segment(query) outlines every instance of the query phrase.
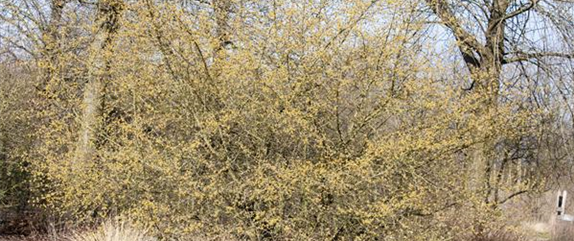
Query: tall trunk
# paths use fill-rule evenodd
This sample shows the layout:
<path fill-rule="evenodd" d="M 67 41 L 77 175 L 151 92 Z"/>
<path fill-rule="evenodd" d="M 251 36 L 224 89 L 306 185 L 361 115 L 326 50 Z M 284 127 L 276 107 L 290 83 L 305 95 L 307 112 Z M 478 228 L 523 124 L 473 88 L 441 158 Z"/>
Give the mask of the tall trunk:
<path fill-rule="evenodd" d="M 47 34 L 47 38 L 45 40 L 45 44 L 46 52 L 53 55 L 55 51 L 59 48 L 60 41 L 59 41 L 61 37 L 59 32 L 59 28 L 62 23 L 62 18 L 63 10 L 66 4 L 66 0 L 52 0 L 50 6 L 50 19 L 48 25 L 46 29 Z"/>
<path fill-rule="evenodd" d="M 216 31 L 217 37 L 217 44 L 214 49 L 215 61 L 220 61 L 220 59 L 224 57 L 222 53 L 224 49 L 227 45 L 231 44 L 230 33 L 229 17 L 229 13 L 231 9 L 231 0 L 214 0 L 213 5 L 217 27 Z"/>
<path fill-rule="evenodd" d="M 108 84 L 111 78 L 110 73 L 112 65 L 110 57 L 104 57 L 104 68 L 99 76 L 89 79 L 85 87 L 82 105 L 81 125 L 80 129 L 78 146 L 76 156 L 76 161 L 85 162 L 94 160 L 102 138 L 103 124 L 105 104 L 106 90 Z M 113 50 L 113 45 L 119 26 L 119 19 L 123 9 L 123 2 L 120 0 L 103 0 L 98 3 L 99 9 L 99 18 L 102 22 L 101 26 L 104 31 L 105 37 L 100 49 L 104 55 L 110 56 Z"/>
<path fill-rule="evenodd" d="M 206 108 L 212 110 L 220 110 L 223 106 L 219 89 L 222 74 L 224 69 L 224 65 L 227 53 L 226 48 L 231 45 L 233 45 L 231 38 L 230 15 L 232 4 L 232 0 L 214 0 L 212 3 L 216 25 L 216 42 L 212 49 L 213 53 L 213 62 L 207 75 L 209 81 L 209 85 L 204 87 L 209 91 L 204 91 L 209 94 L 205 97 L 207 105 Z"/>
<path fill-rule="evenodd" d="M 100 78 L 95 78 L 87 82 L 84 91 L 84 95 L 82 101 L 81 132 L 80 130 L 78 151 L 76 159 L 80 161 L 89 161 L 94 159 L 94 154 L 97 150 L 98 132 L 100 131 L 103 118 L 104 101 L 103 100 L 105 96 L 104 79 Z"/>
<path fill-rule="evenodd" d="M 477 67 L 467 63 L 477 87 L 477 91 L 481 92 L 481 94 L 484 94 L 489 104 L 496 105 L 498 96 L 503 62 L 505 29 L 505 15 L 510 3 L 508 0 L 494 0 L 490 8 L 490 16 L 485 33 L 485 45 L 478 51 L 481 58 Z"/>
<path fill-rule="evenodd" d="M 471 75 L 472 85 L 468 90 L 478 95 L 481 104 L 474 113 L 475 117 L 489 119 L 497 112 L 502 70 L 504 62 L 505 27 L 511 0 L 492 0 L 484 9 L 487 13 L 487 24 L 484 34 L 484 42 L 479 41 L 480 38 L 473 33 L 466 30 L 451 8 L 451 1 L 443 0 L 425 0 L 444 25 L 451 30 L 456 39 L 458 48 L 465 63 Z M 500 174 L 507 165 L 497 164 L 498 157 L 496 151 L 496 147 L 498 140 L 497 133 L 486 132 L 483 141 L 473 158 L 473 170 L 477 171 L 471 177 L 474 188 L 478 188 L 483 195 L 485 204 L 496 208 L 499 198 Z M 496 125 L 494 120 L 484 124 Z"/>
<path fill-rule="evenodd" d="M 503 63 L 505 28 L 505 18 L 506 12 L 510 4 L 509 0 L 494 0 L 491 7 L 490 16 L 486 31 L 486 43 L 482 54 L 483 58 L 481 65 L 484 76 L 482 81 L 485 81 L 483 88 L 485 100 L 486 100 L 484 114 L 496 115 L 492 112 L 496 110 L 498 103 L 501 76 Z M 499 199 L 499 186 L 498 173 L 502 172 L 506 165 L 497 165 L 497 161 L 499 156 L 496 151 L 497 136 L 487 136 L 485 142 L 485 146 L 483 149 L 483 156 L 485 164 L 484 174 L 485 202 L 488 204 L 493 204 L 493 207 L 497 207 L 497 202 Z M 489 122 L 492 125 L 498 125 L 498 123 Z"/>
<path fill-rule="evenodd" d="M 61 39 L 62 37 L 59 30 L 62 23 L 63 15 L 64 8 L 68 1 L 66 0 L 52 0 L 50 3 L 50 19 L 45 29 L 43 38 L 44 42 L 44 51 L 43 56 L 44 60 L 47 65 L 46 72 L 46 76 L 42 80 L 37 86 L 37 89 L 41 91 L 43 95 L 46 94 L 46 87 L 53 78 L 57 75 L 59 62 L 58 59 L 58 52 L 61 48 Z"/>

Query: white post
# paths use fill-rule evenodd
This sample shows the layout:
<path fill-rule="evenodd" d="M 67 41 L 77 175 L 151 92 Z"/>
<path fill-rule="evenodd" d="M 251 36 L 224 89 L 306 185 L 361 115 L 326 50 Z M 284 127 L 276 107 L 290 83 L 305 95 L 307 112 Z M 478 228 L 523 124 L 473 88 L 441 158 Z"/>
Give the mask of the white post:
<path fill-rule="evenodd" d="M 565 189 L 562 194 L 563 199 L 562 204 L 562 215 L 566 215 L 566 206 L 567 196 L 567 192 Z"/>
<path fill-rule="evenodd" d="M 558 216 L 562 216 L 564 213 L 564 195 L 563 197 L 564 192 L 562 192 L 558 191 L 557 199 L 556 214 Z"/>

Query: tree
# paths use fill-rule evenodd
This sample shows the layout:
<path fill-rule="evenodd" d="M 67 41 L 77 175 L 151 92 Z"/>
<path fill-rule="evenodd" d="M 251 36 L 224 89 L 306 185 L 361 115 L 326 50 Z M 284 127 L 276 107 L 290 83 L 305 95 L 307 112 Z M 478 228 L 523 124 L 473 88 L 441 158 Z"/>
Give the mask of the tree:
<path fill-rule="evenodd" d="M 570 49 L 571 25 L 567 20 L 571 17 L 572 4 L 564 1 L 547 1 L 535 0 L 529 1 L 503 0 L 481 1 L 464 1 L 426 0 L 427 4 L 440 20 L 441 24 L 448 28 L 454 36 L 461 55 L 473 79 L 470 89 L 475 88 L 486 91 L 495 96 L 500 90 L 503 66 L 511 64 L 519 64 L 523 62 L 532 62 L 536 60 L 540 63 L 549 58 L 568 59 L 574 58 L 574 51 Z M 551 45 L 541 38 L 541 31 L 550 31 L 558 36 L 558 41 Z M 537 23 L 542 21 L 547 24 L 542 30 L 537 30 Z"/>
<path fill-rule="evenodd" d="M 112 77 L 110 73 L 112 63 L 109 56 L 113 54 L 116 35 L 120 27 L 121 16 L 124 9 L 124 4 L 122 0 L 103 0 L 97 2 L 97 14 L 96 21 L 99 25 L 99 28 L 103 30 L 103 43 L 95 43 L 101 45 L 92 51 L 97 51 L 102 57 L 103 64 L 93 63 L 97 66 L 102 65 L 102 69 L 97 69 L 93 71 L 97 74 L 91 78 L 89 78 L 84 89 L 82 104 L 81 128 L 79 135 L 77 154 L 76 161 L 85 162 L 94 161 L 96 150 L 98 149 L 105 131 L 103 123 L 106 114 L 104 112 L 106 108 L 105 104 L 107 89 Z"/>
<path fill-rule="evenodd" d="M 426 4 L 438 19 L 440 24 L 446 28 L 454 36 L 461 58 L 470 74 L 471 84 L 465 90 L 483 95 L 483 106 L 478 110 L 476 118 L 502 114 L 513 116 L 518 110 L 533 109 L 532 116 L 552 108 L 550 99 L 542 100 L 538 94 L 539 88 L 554 89 L 556 97 L 562 94 L 552 86 L 558 85 L 553 80 L 553 65 L 563 66 L 574 58 L 574 51 L 571 44 L 573 24 L 571 20 L 573 4 L 566 1 L 544 1 L 538 0 L 518 1 L 512 0 L 464 1 L 426 0 Z M 557 169 L 547 170 L 552 166 L 556 166 L 556 162 L 563 162 L 565 156 L 548 154 L 545 150 L 554 149 L 543 144 L 551 142 L 543 138 L 555 139 L 553 132 L 542 125 L 551 125 L 554 113 L 540 118 L 545 119 L 537 132 L 544 133 L 537 135 L 527 132 L 518 135 L 504 136 L 503 131 L 485 136 L 483 147 L 478 159 L 483 164 L 476 164 L 483 168 L 481 176 L 484 195 L 484 202 L 496 207 L 522 194 L 538 190 L 546 190 L 549 180 L 540 180 L 539 175 L 558 174 Z M 510 168 L 514 170 L 513 164 L 521 168 L 533 165 L 530 173 L 531 183 L 544 182 L 542 186 L 533 189 L 525 187 L 514 190 L 504 185 L 502 180 Z M 504 125 L 499 121 L 486 117 L 484 120 L 494 125 Z M 525 178 L 524 173 L 514 173 L 516 180 Z M 499 110 L 509 107 L 515 111 L 506 112 Z M 520 103 L 512 104 L 511 99 L 520 99 Z M 546 74 L 540 79 L 532 76 Z M 559 117 L 553 121 L 562 122 Z M 510 75 L 510 71 L 520 73 Z M 531 93 L 525 92 L 527 88 Z"/>

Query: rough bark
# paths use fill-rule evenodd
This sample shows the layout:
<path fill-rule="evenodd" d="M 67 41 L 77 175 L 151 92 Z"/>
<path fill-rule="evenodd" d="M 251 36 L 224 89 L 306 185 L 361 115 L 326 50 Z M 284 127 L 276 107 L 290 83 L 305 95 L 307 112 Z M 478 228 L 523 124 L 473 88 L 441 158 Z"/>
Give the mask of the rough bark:
<path fill-rule="evenodd" d="M 104 112 L 107 86 L 111 78 L 110 74 L 112 63 L 109 57 L 113 51 L 113 43 L 116 37 L 119 26 L 119 21 L 123 8 L 123 2 L 120 0 L 104 0 L 98 3 L 99 19 L 102 22 L 101 27 L 104 31 L 105 37 L 99 51 L 104 54 L 108 54 L 104 59 L 104 69 L 100 71 L 101 75 L 89 79 L 84 89 L 84 94 L 82 102 L 81 129 L 79 135 L 79 139 L 76 160 L 83 162 L 92 161 L 97 157 L 96 153 L 102 140 Z"/>

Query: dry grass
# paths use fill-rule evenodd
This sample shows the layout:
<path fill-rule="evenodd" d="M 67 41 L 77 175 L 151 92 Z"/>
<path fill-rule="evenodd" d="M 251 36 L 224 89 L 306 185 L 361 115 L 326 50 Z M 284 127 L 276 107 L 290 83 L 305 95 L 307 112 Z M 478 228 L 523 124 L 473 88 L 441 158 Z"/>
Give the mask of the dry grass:
<path fill-rule="evenodd" d="M 147 235 L 145 231 L 135 228 L 127 222 L 121 221 L 107 221 L 95 230 L 79 233 L 74 234 L 69 240 L 72 241 L 154 241 L 158 239 L 156 239 Z"/>
<path fill-rule="evenodd" d="M 156 241 L 159 239 L 149 236 L 145 230 L 137 229 L 128 222 L 124 221 L 107 221 L 96 228 L 84 231 L 77 231 L 61 230 L 57 231 L 53 229 L 47 233 L 42 235 L 34 233 L 28 236 L 20 236 L 0 237 L 0 241 Z M 574 226 L 570 223 L 561 223 L 549 226 L 545 224 L 544 227 L 538 227 L 542 223 L 525 224 L 525 228 L 539 234 L 543 233 L 547 235 L 520 235 L 520 232 L 512 232 L 507 230 L 491 231 L 488 235 L 481 237 L 477 237 L 466 239 L 474 241 L 570 241 L 574 240 Z M 181 237 L 181 240 L 235 240 L 230 237 L 202 237 L 196 236 L 194 237 Z"/>
<path fill-rule="evenodd" d="M 554 226 L 552 237 L 550 240 L 553 241 L 570 241 L 574 240 L 574 224 L 573 224 L 569 222 L 557 222 Z"/>
<path fill-rule="evenodd" d="M 127 222 L 123 221 L 108 221 L 96 228 L 84 231 L 80 231 L 58 230 L 52 229 L 47 232 L 42 234 L 38 233 L 34 233 L 24 236 L 0 236 L 0 241 L 155 241 L 158 239 L 148 236 L 146 231 L 135 228 Z"/>

